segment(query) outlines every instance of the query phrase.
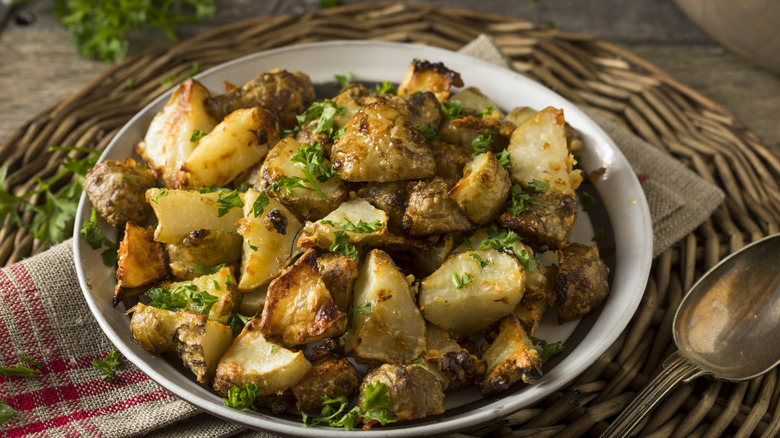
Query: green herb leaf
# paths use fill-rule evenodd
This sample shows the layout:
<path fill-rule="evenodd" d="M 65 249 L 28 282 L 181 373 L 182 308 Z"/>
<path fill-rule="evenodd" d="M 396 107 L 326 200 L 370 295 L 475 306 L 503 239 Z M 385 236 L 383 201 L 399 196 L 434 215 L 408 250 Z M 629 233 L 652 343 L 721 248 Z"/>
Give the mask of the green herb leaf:
<path fill-rule="evenodd" d="M 588 192 L 581 192 L 580 198 L 582 205 L 584 211 L 588 212 L 592 210 L 596 207 L 597 202 L 596 198 Z"/>
<path fill-rule="evenodd" d="M 163 188 L 162 188 L 154 198 L 152 198 L 152 202 L 156 203 L 154 204 L 159 204 L 159 202 L 158 202 L 160 198 L 168 195 L 168 193 L 167 189 Z"/>
<path fill-rule="evenodd" d="M 314 132 L 317 133 L 324 132 L 331 136 L 333 135 L 333 127 L 334 117 L 338 114 L 343 114 L 347 109 L 339 106 L 333 101 L 329 99 L 325 99 L 321 102 L 316 101 L 311 103 L 309 107 L 302 113 L 295 117 L 299 125 L 290 133 L 293 134 L 299 131 L 301 127 L 317 119 L 318 122 Z"/>
<path fill-rule="evenodd" d="M 485 133 L 480 133 L 477 137 L 473 139 L 470 145 L 473 151 L 472 155 L 476 156 L 486 152 L 488 147 L 492 141 L 492 134 L 489 132 Z"/>
<path fill-rule="evenodd" d="M 113 380 L 116 376 L 116 371 L 121 364 L 121 356 L 117 350 L 113 349 L 103 360 L 93 359 L 92 364 L 94 367 L 101 371 L 102 375 L 102 379 L 108 381 Z"/>
<path fill-rule="evenodd" d="M 221 217 L 229 213 L 232 208 L 242 208 L 244 204 L 240 197 L 238 190 L 233 190 L 228 194 L 220 193 L 217 200 L 218 210 L 218 216 Z"/>
<path fill-rule="evenodd" d="M 377 94 L 390 94 L 394 95 L 397 94 L 397 90 L 393 83 L 389 81 L 383 81 L 381 84 L 377 84 L 372 91 L 372 93 Z"/>
<path fill-rule="evenodd" d="M 442 104 L 442 109 L 445 115 L 450 119 L 455 119 L 467 116 L 467 113 L 463 107 L 462 102 L 458 100 L 453 100 Z"/>
<path fill-rule="evenodd" d="M 335 81 L 336 79 L 336 84 L 334 84 L 334 87 L 339 88 L 343 88 L 352 83 L 353 78 L 351 73 L 350 71 L 346 71 L 344 75 L 334 75 Z"/>
<path fill-rule="evenodd" d="M 503 149 L 498 155 L 497 153 L 497 158 L 498 158 L 501 165 L 507 172 L 511 173 L 511 172 L 510 154 L 508 149 Z"/>
<path fill-rule="evenodd" d="M 303 171 L 306 178 L 292 177 L 290 178 L 298 178 L 299 182 L 304 181 L 308 183 L 308 187 L 301 185 L 300 187 L 308 189 L 317 193 L 321 198 L 326 199 L 326 195 L 319 188 L 317 181 L 324 182 L 333 176 L 335 172 L 332 168 L 324 165 L 324 151 L 320 143 L 315 141 L 312 144 L 302 145 L 296 153 L 291 158 L 291 163 L 299 163 L 304 164 Z"/>
<path fill-rule="evenodd" d="M 12 417 L 19 411 L 14 410 L 6 401 L 0 401 L 0 424 L 4 423 Z"/>
<path fill-rule="evenodd" d="M 469 253 L 470 257 L 475 260 L 479 262 L 481 268 L 484 268 L 489 264 L 489 260 L 483 260 L 478 253 Z"/>
<path fill-rule="evenodd" d="M 92 207 L 91 212 L 90 220 L 83 223 L 80 233 L 93 249 L 98 249 L 102 247 L 104 237 L 100 228 L 97 224 L 96 209 Z"/>
<path fill-rule="evenodd" d="M 333 227 L 337 226 L 347 231 L 358 233 L 370 233 L 378 231 L 382 229 L 382 225 L 379 219 L 370 223 L 364 222 L 361 218 L 357 225 L 347 218 L 345 217 L 343 221 L 335 223 L 329 220 L 320 220 L 320 223 L 328 225 Z"/>
<path fill-rule="evenodd" d="M 440 140 L 441 136 L 439 131 L 432 122 L 425 126 L 417 126 L 416 128 L 422 133 L 425 138 L 433 140 Z"/>
<path fill-rule="evenodd" d="M 206 275 L 210 275 L 214 274 L 227 265 L 226 262 L 218 265 L 210 267 L 205 267 L 197 263 L 194 269 L 195 275 L 200 276 Z"/>
<path fill-rule="evenodd" d="M 332 244 L 329 249 L 331 251 L 340 253 L 348 257 L 353 259 L 357 259 L 357 252 L 355 246 L 349 244 L 349 236 L 346 232 L 342 231 L 334 231 L 334 240 Z"/>
<path fill-rule="evenodd" d="M 477 116 L 482 117 L 489 115 L 491 115 L 494 109 L 493 106 L 488 106 L 482 110 L 478 112 L 477 111 Z"/>
<path fill-rule="evenodd" d="M 254 215 L 256 218 L 261 216 L 266 208 L 270 202 L 270 200 L 268 196 L 265 192 L 261 192 L 257 197 L 253 203 L 252 207 L 249 213 Z"/>
<path fill-rule="evenodd" d="M 247 408 L 258 409 L 254 402 L 259 393 L 258 387 L 253 383 L 250 382 L 245 385 L 245 390 L 235 386 L 228 391 L 228 397 L 223 399 L 225 406 L 240 410 L 246 410 Z"/>
<path fill-rule="evenodd" d="M 550 186 L 548 183 L 538 180 L 534 179 L 530 184 L 529 182 L 529 187 L 533 188 L 536 193 L 540 193 L 550 188 Z"/>
<path fill-rule="evenodd" d="M 0 367 L 0 375 L 7 377 L 10 376 L 26 377 L 31 378 L 36 377 L 41 373 L 40 369 L 35 369 L 27 367 L 20 365 L 16 365 L 12 367 Z"/>
<path fill-rule="evenodd" d="M 348 313 L 348 321 L 355 317 L 358 313 L 362 313 L 368 315 L 371 313 L 371 302 L 366 302 L 362 304 L 357 306 L 350 306 Z"/>
<path fill-rule="evenodd" d="M 199 142 L 199 140 L 203 137 L 207 135 L 208 134 L 204 131 L 196 129 L 193 132 L 190 139 L 190 142 L 195 143 Z"/>
<path fill-rule="evenodd" d="M 592 238 L 591 241 L 598 241 L 604 238 L 605 236 L 605 232 L 603 228 L 599 228 L 601 229 L 598 229 Z"/>
<path fill-rule="evenodd" d="M 20 354 L 19 359 L 20 361 L 33 366 L 39 369 L 43 369 L 43 364 L 40 362 L 36 360 Z"/>
<path fill-rule="evenodd" d="M 539 338 L 531 336 L 531 339 L 534 344 L 539 346 L 543 349 L 540 355 L 543 362 L 547 360 L 554 355 L 565 351 L 565 347 L 562 343 L 562 341 L 551 343 Z"/>
<path fill-rule="evenodd" d="M 172 42 L 177 40 L 176 29 L 179 24 L 185 22 L 195 22 L 214 15 L 215 7 L 213 0 L 141 0 L 114 2 L 110 1 L 74 0 L 54 0 L 54 12 L 60 22 L 71 34 L 80 56 L 101 59 L 109 63 L 116 62 L 126 57 L 129 43 L 125 35 L 134 30 L 152 27 L 159 28 Z"/>
<path fill-rule="evenodd" d="M 496 249 L 502 252 L 513 254 L 527 271 L 532 271 L 536 270 L 538 263 L 528 252 L 524 247 L 519 251 L 514 248 L 513 243 L 522 240 L 520 236 L 513 231 L 497 227 L 495 224 L 491 224 L 487 231 L 488 237 L 484 239 L 480 244 L 480 249 Z"/>
<path fill-rule="evenodd" d="M 546 208 L 546 204 L 531 200 L 530 196 L 520 185 L 514 184 L 511 189 L 512 201 L 512 205 L 509 209 L 510 214 L 517 216 L 524 211 L 527 205 L 538 205 Z M 541 182 L 539 183 L 546 184 Z"/>
<path fill-rule="evenodd" d="M 392 409 L 392 402 L 389 395 L 390 388 L 382 382 L 375 382 L 375 384 L 369 383 L 363 393 L 364 400 L 360 407 L 361 411 L 360 417 L 367 421 L 377 421 L 383 425 L 396 421 Z"/>
<path fill-rule="evenodd" d="M 172 290 L 169 288 L 151 288 L 145 294 L 153 300 L 148 305 L 158 308 L 175 312 L 181 310 L 185 310 L 197 313 L 206 314 L 210 313 L 211 307 L 220 299 L 216 296 L 212 295 L 205 291 L 201 291 L 192 283 L 181 284 L 177 286 Z"/>
<path fill-rule="evenodd" d="M 228 318 L 227 325 L 231 328 L 232 334 L 234 338 L 238 336 L 247 322 L 253 318 L 251 316 L 247 316 L 239 313 L 234 313 Z"/>
<path fill-rule="evenodd" d="M 462 277 L 456 272 L 452 274 L 453 283 L 456 289 L 461 289 L 466 285 L 472 283 L 472 278 L 468 273 L 464 273 Z"/>

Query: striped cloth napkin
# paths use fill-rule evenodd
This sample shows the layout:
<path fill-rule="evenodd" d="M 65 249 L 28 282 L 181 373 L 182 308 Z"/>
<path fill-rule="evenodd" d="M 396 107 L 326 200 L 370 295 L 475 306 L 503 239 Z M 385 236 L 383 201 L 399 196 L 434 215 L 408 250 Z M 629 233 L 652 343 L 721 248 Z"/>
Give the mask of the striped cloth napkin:
<path fill-rule="evenodd" d="M 250 431 L 202 412 L 161 387 L 127 361 L 120 366 L 113 381 L 104 381 L 100 371 L 92 365 L 94 359 L 102 360 L 114 347 L 103 333 L 89 310 L 78 283 L 72 250 L 73 241 L 69 240 L 41 254 L 0 270 L 0 367 L 27 365 L 19 360 L 21 355 L 41 363 L 38 377 L 0 377 L 0 399 L 17 412 L 0 426 L 0 435 L 8 437 L 26 436 L 57 437 L 129 437 L 136 436 L 159 437 L 273 437 L 266 433 Z M 657 254 L 687 234 L 707 218 L 724 198 L 719 189 L 702 180 L 672 158 L 667 157 L 614 123 L 599 119 L 600 123 L 622 149 L 637 172 L 647 176 L 652 183 L 643 183 L 650 204 L 656 240 L 653 253 Z M 464 53 L 508 67 L 507 61 L 489 37 L 482 36 L 463 49 Z"/>

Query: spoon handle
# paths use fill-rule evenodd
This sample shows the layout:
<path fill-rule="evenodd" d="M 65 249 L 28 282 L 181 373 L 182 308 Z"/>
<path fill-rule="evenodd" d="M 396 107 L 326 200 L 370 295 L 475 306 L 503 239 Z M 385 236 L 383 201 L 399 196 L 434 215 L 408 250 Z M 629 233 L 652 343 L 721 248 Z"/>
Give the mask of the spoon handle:
<path fill-rule="evenodd" d="M 686 381 L 701 374 L 702 369 L 677 352 L 676 352 L 667 360 L 663 369 L 633 400 L 611 424 L 600 438 L 609 438 L 628 437 L 631 431 L 658 402 L 681 382 Z"/>

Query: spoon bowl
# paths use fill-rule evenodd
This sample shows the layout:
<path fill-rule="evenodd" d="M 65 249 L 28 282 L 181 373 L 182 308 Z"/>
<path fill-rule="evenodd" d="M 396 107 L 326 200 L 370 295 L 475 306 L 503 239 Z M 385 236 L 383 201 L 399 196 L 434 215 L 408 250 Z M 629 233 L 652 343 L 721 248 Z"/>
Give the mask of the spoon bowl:
<path fill-rule="evenodd" d="M 673 334 L 678 350 L 666 360 L 662 370 L 603 433 L 602 438 L 625 437 L 664 395 L 680 383 L 704 375 L 709 375 L 721 380 L 736 382 L 754 378 L 768 371 L 780 363 L 780 300 L 780 234 L 774 234 L 750 244 L 727 257 L 706 273 L 694 285 L 680 303 L 673 322 Z"/>

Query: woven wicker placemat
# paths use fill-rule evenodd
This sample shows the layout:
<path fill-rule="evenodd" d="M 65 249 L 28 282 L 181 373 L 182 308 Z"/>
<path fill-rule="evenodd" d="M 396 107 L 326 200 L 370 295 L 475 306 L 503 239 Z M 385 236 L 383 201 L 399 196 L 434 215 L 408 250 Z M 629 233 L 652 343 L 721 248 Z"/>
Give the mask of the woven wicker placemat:
<path fill-rule="evenodd" d="M 463 432 L 473 436 L 597 436 L 653 375 L 672 347 L 671 320 L 685 291 L 718 260 L 751 241 L 780 231 L 780 160 L 726 110 L 630 52 L 595 38 L 541 27 L 522 20 L 478 12 L 404 3 L 343 6 L 314 13 L 257 18 L 225 26 L 181 43 L 144 52 L 115 65 L 73 95 L 29 121 L 0 147 L 0 167 L 8 170 L 4 188 L 8 193 L 23 194 L 35 187 L 35 176 L 45 179 L 59 171 L 65 153 L 79 158 L 79 152 L 47 152 L 48 147 L 65 144 L 102 150 L 127 120 L 170 86 L 164 79 L 187 73 L 196 61 L 202 70 L 250 53 L 282 46 L 333 39 L 363 39 L 410 42 L 457 50 L 483 32 L 492 36 L 516 69 L 548 86 L 575 103 L 608 116 L 718 186 L 727 194 L 727 201 L 704 224 L 655 259 L 645 296 L 633 321 L 612 347 L 568 388 L 485 428 Z M 702 379 L 678 388 L 640 426 L 640 436 L 776 436 L 780 431 L 780 388 L 777 368 L 762 377 L 738 385 Z M 46 249 L 26 229 L 7 222 L 0 230 L 0 262 L 6 265 Z M 22 213 L 23 226 L 32 220 L 30 212 Z"/>

